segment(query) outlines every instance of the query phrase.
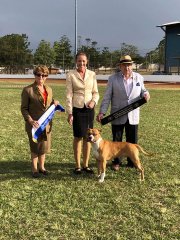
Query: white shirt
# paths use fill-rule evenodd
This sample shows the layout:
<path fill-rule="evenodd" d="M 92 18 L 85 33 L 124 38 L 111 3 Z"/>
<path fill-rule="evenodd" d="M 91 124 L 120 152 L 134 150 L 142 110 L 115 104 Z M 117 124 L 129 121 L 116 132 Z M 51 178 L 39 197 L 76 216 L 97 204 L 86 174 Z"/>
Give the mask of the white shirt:
<path fill-rule="evenodd" d="M 126 80 L 127 79 L 123 79 L 126 92 L 127 96 L 129 97 L 131 93 L 133 86 L 133 81 L 132 77 L 129 78 Z"/>

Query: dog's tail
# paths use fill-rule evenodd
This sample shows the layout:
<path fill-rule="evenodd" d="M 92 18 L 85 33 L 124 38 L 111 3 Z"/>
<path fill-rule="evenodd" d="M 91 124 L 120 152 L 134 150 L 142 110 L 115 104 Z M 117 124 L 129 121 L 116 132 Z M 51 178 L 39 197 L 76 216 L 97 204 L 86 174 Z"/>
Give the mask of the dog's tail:
<path fill-rule="evenodd" d="M 141 145 L 136 144 L 135 145 L 138 149 L 140 151 L 144 154 L 148 156 L 151 156 L 155 154 L 147 152 L 140 146 Z"/>

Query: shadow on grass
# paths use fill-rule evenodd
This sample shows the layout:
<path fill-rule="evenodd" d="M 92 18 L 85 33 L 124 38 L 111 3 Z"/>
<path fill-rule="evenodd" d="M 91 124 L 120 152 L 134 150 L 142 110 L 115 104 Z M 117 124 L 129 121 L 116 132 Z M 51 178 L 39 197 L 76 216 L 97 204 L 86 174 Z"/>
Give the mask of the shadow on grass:
<path fill-rule="evenodd" d="M 24 179 L 28 179 L 32 178 L 31 171 L 31 163 L 28 161 L 18 160 L 14 160 L 16 161 L 1 161 L 0 164 L 0 181 L 14 180 L 23 178 Z M 68 178 L 72 180 L 83 179 L 91 178 L 95 176 L 94 174 L 89 174 L 83 173 L 79 175 L 77 175 L 73 173 L 75 163 L 70 163 L 62 162 L 60 163 L 52 162 L 46 164 L 46 169 L 51 173 L 47 176 L 40 175 L 42 179 L 56 180 L 60 180 L 67 179 Z"/>

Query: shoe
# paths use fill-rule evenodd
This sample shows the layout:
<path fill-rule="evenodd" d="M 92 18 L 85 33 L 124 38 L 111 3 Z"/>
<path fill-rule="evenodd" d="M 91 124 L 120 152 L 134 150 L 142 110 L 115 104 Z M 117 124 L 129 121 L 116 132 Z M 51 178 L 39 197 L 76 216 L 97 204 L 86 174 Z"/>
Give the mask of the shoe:
<path fill-rule="evenodd" d="M 39 170 L 39 174 L 40 173 L 44 175 L 47 176 L 49 173 L 47 170 Z"/>
<path fill-rule="evenodd" d="M 77 174 L 77 175 L 82 173 L 81 168 L 75 168 L 73 172 L 75 173 L 73 174 Z"/>
<path fill-rule="evenodd" d="M 91 168 L 87 167 L 83 167 L 82 170 L 87 173 L 94 174 L 94 172 Z"/>
<path fill-rule="evenodd" d="M 135 167 L 133 163 L 129 161 L 128 162 L 126 165 L 126 167 L 130 168 L 134 168 Z"/>
<path fill-rule="evenodd" d="M 40 176 L 38 172 L 33 172 L 32 175 L 33 178 L 40 178 Z"/>
<path fill-rule="evenodd" d="M 120 165 L 121 164 L 112 164 L 111 169 L 115 171 L 119 171 Z"/>

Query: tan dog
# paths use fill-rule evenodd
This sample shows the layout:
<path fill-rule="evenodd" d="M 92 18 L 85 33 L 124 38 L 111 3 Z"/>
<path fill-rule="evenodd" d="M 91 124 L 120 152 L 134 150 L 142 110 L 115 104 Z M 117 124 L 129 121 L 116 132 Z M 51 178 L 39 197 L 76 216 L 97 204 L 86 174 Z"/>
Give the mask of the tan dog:
<path fill-rule="evenodd" d="M 140 171 L 141 180 L 144 180 L 144 170 L 141 164 L 139 157 L 139 151 L 140 151 L 146 155 L 151 155 L 143 150 L 138 144 L 134 144 L 126 142 L 115 142 L 104 140 L 102 138 L 100 134 L 100 130 L 96 129 L 89 129 L 87 130 L 87 134 L 88 136 L 87 141 L 91 142 L 94 156 L 98 162 L 98 176 L 100 177 L 99 182 L 103 182 L 105 177 L 106 165 L 106 161 L 110 160 L 117 157 L 129 157 L 133 163 L 136 168 Z"/>

